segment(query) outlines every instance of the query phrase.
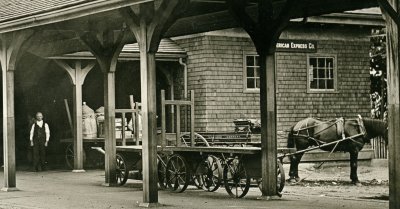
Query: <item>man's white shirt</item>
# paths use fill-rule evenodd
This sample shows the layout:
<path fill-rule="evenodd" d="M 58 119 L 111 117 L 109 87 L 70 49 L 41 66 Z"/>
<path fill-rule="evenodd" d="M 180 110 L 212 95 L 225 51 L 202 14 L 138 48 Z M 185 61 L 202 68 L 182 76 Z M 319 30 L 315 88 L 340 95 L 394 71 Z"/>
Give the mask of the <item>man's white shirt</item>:
<path fill-rule="evenodd" d="M 46 140 L 46 142 L 48 142 L 50 137 L 50 131 L 49 127 L 47 123 L 44 123 L 43 119 L 42 121 L 37 121 L 32 125 L 30 133 L 30 141 L 33 141 L 33 138 L 35 125 L 36 123 L 39 127 L 43 127 L 43 125 L 45 126 Z"/>

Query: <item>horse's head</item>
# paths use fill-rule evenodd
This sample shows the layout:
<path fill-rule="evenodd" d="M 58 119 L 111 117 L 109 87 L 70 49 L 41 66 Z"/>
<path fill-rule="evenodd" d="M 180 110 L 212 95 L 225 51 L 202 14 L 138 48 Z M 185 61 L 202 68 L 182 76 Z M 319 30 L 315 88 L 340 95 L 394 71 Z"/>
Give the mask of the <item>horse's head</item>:
<path fill-rule="evenodd" d="M 373 119 L 363 118 L 363 122 L 367 133 L 367 139 L 371 139 L 377 137 L 382 137 L 385 141 L 387 145 L 388 139 L 388 127 L 387 123 L 381 120 L 375 119 Z"/>

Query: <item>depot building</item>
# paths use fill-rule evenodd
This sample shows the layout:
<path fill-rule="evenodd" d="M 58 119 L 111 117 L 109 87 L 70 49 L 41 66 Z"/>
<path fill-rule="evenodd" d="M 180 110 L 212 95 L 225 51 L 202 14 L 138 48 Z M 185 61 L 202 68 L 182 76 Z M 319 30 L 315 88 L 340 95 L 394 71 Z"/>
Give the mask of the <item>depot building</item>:
<path fill-rule="evenodd" d="M 278 146 L 286 147 L 286 131 L 296 122 L 307 117 L 314 117 L 324 119 L 331 119 L 340 117 L 353 118 L 360 114 L 364 117 L 370 117 L 370 100 L 369 55 L 371 30 L 383 27 L 384 22 L 378 8 L 359 11 L 326 15 L 304 19 L 293 20 L 288 28 L 283 32 L 276 46 L 277 90 Z M 163 88 L 169 99 L 184 99 L 192 89 L 195 93 L 195 131 L 200 132 L 233 132 L 235 119 L 260 119 L 259 91 L 260 83 L 259 60 L 254 46 L 249 36 L 241 29 L 234 28 L 166 39 L 162 40 L 157 56 L 157 105 L 160 105 L 160 93 Z M 42 111 L 52 131 L 49 152 L 49 160 L 63 164 L 65 145 L 60 140 L 73 137 L 69 125 L 65 101 L 72 106 L 72 90 L 68 75 L 56 62 L 79 63 L 86 65 L 96 60 L 90 53 L 84 51 L 71 54 L 62 54 L 50 57 L 45 54 L 24 54 L 18 64 L 19 70 L 15 72 L 16 80 L 15 89 L 16 127 L 17 161 L 27 162 L 29 123 L 36 111 Z M 129 95 L 133 95 L 135 101 L 140 102 L 140 87 L 139 52 L 137 44 L 130 44 L 125 46 L 120 56 L 116 73 L 116 108 L 130 108 Z M 83 84 L 83 100 L 93 111 L 103 106 L 103 76 L 97 63 L 88 73 Z M 174 132 L 174 110 L 167 109 L 167 129 Z M 161 125 L 161 117 L 158 117 L 158 125 Z M 158 107 L 158 116 L 162 115 Z M 182 131 L 187 127 L 182 125 Z"/>

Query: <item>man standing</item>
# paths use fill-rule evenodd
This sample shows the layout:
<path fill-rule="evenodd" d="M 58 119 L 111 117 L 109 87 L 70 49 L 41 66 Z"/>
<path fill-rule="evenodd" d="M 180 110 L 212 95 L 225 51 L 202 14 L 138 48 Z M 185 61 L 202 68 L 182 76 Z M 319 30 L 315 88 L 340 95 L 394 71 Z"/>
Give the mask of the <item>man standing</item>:
<path fill-rule="evenodd" d="M 50 130 L 48 124 L 43 121 L 43 115 L 41 112 L 37 112 L 39 113 L 36 113 L 36 121 L 32 126 L 30 133 L 30 143 L 33 148 L 33 170 L 36 171 L 40 171 L 45 169 L 45 149 L 48 145 L 48 144 L 50 137 Z"/>

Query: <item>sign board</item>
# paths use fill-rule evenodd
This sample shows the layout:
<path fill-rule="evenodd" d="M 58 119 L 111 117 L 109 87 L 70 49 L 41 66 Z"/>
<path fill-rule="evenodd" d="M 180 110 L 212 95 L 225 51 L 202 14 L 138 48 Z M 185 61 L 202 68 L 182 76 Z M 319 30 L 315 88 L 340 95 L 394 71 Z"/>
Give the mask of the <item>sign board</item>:
<path fill-rule="evenodd" d="M 276 52 L 297 52 L 316 53 L 317 51 L 317 41 L 299 40 L 279 40 L 277 43 L 276 48 Z"/>

